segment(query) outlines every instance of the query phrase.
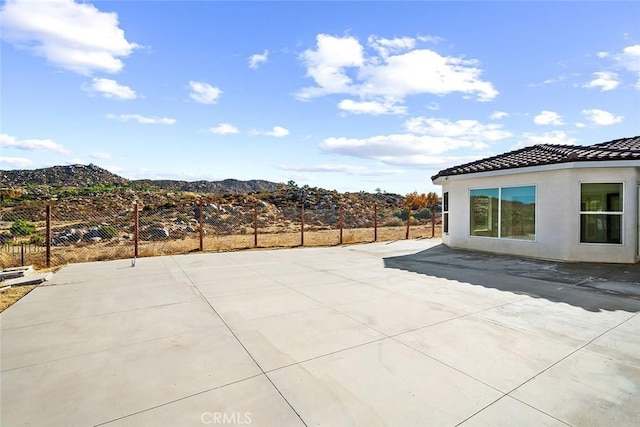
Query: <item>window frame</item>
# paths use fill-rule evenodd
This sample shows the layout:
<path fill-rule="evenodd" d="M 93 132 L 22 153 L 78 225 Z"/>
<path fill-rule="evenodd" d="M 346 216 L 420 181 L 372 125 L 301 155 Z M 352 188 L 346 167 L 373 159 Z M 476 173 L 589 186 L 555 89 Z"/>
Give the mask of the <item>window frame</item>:
<path fill-rule="evenodd" d="M 443 192 L 442 205 L 442 233 L 449 235 L 449 192 L 447 191 Z"/>
<path fill-rule="evenodd" d="M 501 240 L 522 242 L 533 243 L 537 243 L 538 229 L 538 184 L 524 184 L 520 185 L 492 186 L 469 188 L 468 194 L 469 206 L 469 220 L 472 211 L 471 198 L 471 192 L 475 190 L 485 190 L 498 189 L 498 205 L 497 212 L 498 216 L 497 227 L 497 236 L 483 236 L 473 235 L 472 233 L 470 219 L 467 224 L 469 225 L 468 234 L 469 238 L 480 238 Z M 534 187 L 534 199 L 535 203 L 534 214 L 534 234 L 533 239 L 522 239 L 511 237 L 502 237 L 502 189 L 511 188 L 520 188 L 523 187 Z"/>
<path fill-rule="evenodd" d="M 579 245 L 592 246 L 605 246 L 609 247 L 617 245 L 618 246 L 625 246 L 625 224 L 624 220 L 625 216 L 625 206 L 626 183 L 623 181 L 610 181 L 604 180 L 602 181 L 580 181 L 578 184 L 577 198 L 578 212 L 578 220 L 577 224 L 578 230 L 577 236 Z M 622 186 L 621 199 L 621 211 L 582 211 L 582 184 L 617 184 Z M 620 243 L 594 242 L 582 242 L 582 215 L 605 215 L 620 216 Z"/>

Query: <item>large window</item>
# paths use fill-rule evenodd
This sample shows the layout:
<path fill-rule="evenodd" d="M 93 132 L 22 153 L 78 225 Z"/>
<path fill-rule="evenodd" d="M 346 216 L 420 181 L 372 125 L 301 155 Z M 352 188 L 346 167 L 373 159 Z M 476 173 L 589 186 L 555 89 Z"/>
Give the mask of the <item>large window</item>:
<path fill-rule="evenodd" d="M 618 244 L 622 243 L 623 192 L 623 183 L 581 183 L 580 211 L 580 243 L 595 243 Z"/>
<path fill-rule="evenodd" d="M 536 190 L 535 186 L 525 186 L 523 187 L 513 187 L 478 189 L 470 190 L 470 235 L 475 236 L 528 240 L 535 240 L 535 220 Z"/>
<path fill-rule="evenodd" d="M 470 191 L 471 203 L 470 228 L 472 236 L 498 237 L 498 223 L 499 201 L 499 188 L 490 188 L 488 189 L 478 189 Z"/>

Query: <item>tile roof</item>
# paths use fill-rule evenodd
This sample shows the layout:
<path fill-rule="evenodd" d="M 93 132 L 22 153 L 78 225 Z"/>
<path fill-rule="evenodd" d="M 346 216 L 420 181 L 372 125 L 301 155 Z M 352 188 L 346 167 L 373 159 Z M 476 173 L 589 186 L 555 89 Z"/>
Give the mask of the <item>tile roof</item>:
<path fill-rule="evenodd" d="M 456 166 L 442 170 L 431 178 L 435 180 L 440 177 L 527 167 L 573 162 L 578 162 L 616 160 L 640 160 L 640 136 L 630 137 L 587 146 L 578 146 L 543 144 L 534 145 L 499 155 Z"/>

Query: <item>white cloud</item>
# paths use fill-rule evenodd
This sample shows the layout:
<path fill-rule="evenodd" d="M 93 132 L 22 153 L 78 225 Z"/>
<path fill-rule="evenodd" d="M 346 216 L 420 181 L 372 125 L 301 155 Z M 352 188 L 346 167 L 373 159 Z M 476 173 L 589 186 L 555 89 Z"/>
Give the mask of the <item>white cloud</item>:
<path fill-rule="evenodd" d="M 249 59 L 249 67 L 253 69 L 257 69 L 259 64 L 265 62 L 267 62 L 268 58 L 269 51 L 265 50 L 262 54 L 256 54 L 252 55 Z"/>
<path fill-rule="evenodd" d="M 417 36 L 418 40 L 423 42 L 436 44 L 441 42 L 445 40 L 444 38 L 437 36 L 425 35 L 423 36 Z"/>
<path fill-rule="evenodd" d="M 390 157 L 384 160 L 384 163 L 395 166 L 414 167 L 422 169 L 428 168 L 431 169 L 440 169 L 452 166 L 458 164 L 464 164 L 470 162 L 489 156 L 489 153 L 472 156 L 447 156 L 439 155 L 435 156 L 431 155 L 413 155 L 394 157 Z"/>
<path fill-rule="evenodd" d="M 488 147 L 485 143 L 458 138 L 444 137 L 436 137 L 428 135 L 400 134 L 374 136 L 369 138 L 339 138 L 333 137 L 325 139 L 321 145 L 321 150 L 326 153 L 375 160 L 387 165 L 396 166 L 419 167 L 430 167 L 435 168 L 453 164 L 458 164 L 477 159 L 477 156 L 445 156 L 446 152 L 459 149 L 470 150 L 481 150 Z"/>
<path fill-rule="evenodd" d="M 129 56 L 138 45 L 127 41 L 124 32 L 119 26 L 117 13 L 102 12 L 93 5 L 86 3 L 77 3 L 72 0 L 7 0 L 1 10 L 2 14 L 3 38 L 19 48 L 26 49 L 46 58 L 49 64 L 84 75 L 89 75 L 96 71 L 114 73 L 121 71 L 123 67 L 122 58 Z"/>
<path fill-rule="evenodd" d="M 560 125 L 564 124 L 562 117 L 558 113 L 551 111 L 544 110 L 533 118 L 534 123 L 540 125 Z"/>
<path fill-rule="evenodd" d="M 121 100 L 130 100 L 138 98 L 136 92 L 130 88 L 126 86 L 118 84 L 115 80 L 103 78 L 93 78 L 91 86 L 91 90 L 98 93 L 107 98 Z"/>
<path fill-rule="evenodd" d="M 539 134 L 533 133 L 523 133 L 521 138 L 517 145 L 512 148 L 516 149 L 538 144 L 567 145 L 575 145 L 579 141 L 575 138 L 571 137 L 564 131 L 557 130 Z"/>
<path fill-rule="evenodd" d="M 440 104 L 436 102 L 432 102 L 425 107 L 425 108 L 431 111 L 436 111 L 440 109 Z"/>
<path fill-rule="evenodd" d="M 406 113 L 407 109 L 405 106 L 397 105 L 391 101 L 392 102 L 364 101 L 354 101 L 349 99 L 345 99 L 338 104 L 338 108 L 342 110 L 356 114 L 368 114 L 372 115 L 393 114 L 401 115 Z"/>
<path fill-rule="evenodd" d="M 587 88 L 600 88 L 601 91 L 607 91 L 612 90 L 619 86 L 620 82 L 619 78 L 617 73 L 604 71 L 602 72 L 595 72 L 592 74 L 595 78 L 583 86 Z"/>
<path fill-rule="evenodd" d="M 215 104 L 220 96 L 223 92 L 218 88 L 204 82 L 190 81 L 189 86 L 192 91 L 189 96 L 196 101 L 201 103 L 208 104 Z"/>
<path fill-rule="evenodd" d="M 33 162 L 31 159 L 20 157 L 0 157 L 0 164 L 4 164 L 9 165 L 9 167 L 25 168 L 33 164 Z"/>
<path fill-rule="evenodd" d="M 616 58 L 620 64 L 626 69 L 633 72 L 640 72 L 640 44 L 629 46 L 624 48 L 621 54 L 619 54 Z"/>
<path fill-rule="evenodd" d="M 289 130 L 283 127 L 279 126 L 274 126 L 272 130 L 270 131 L 262 132 L 263 135 L 277 137 L 283 137 L 289 135 Z"/>
<path fill-rule="evenodd" d="M 599 52 L 595 55 L 599 58 L 602 59 L 609 57 L 611 55 L 607 52 L 603 51 Z"/>
<path fill-rule="evenodd" d="M 576 122 L 575 125 L 578 128 L 584 128 L 586 125 L 584 123 L 580 122 Z"/>
<path fill-rule="evenodd" d="M 303 88 L 297 94 L 298 99 L 304 100 L 332 94 L 346 94 L 358 96 L 364 102 L 372 101 L 402 103 L 406 96 L 421 94 L 435 94 L 440 96 L 456 92 L 460 92 L 467 95 L 475 94 L 479 101 L 489 101 L 497 96 L 498 92 L 491 83 L 480 79 L 481 71 L 478 67 L 478 61 L 454 57 L 443 56 L 432 50 L 416 48 L 416 40 L 407 37 L 387 39 L 371 36 L 368 40 L 368 50 L 353 36 L 338 37 L 319 33 L 315 49 L 308 49 L 300 57 L 307 70 L 307 74 L 317 85 Z"/>
<path fill-rule="evenodd" d="M 65 149 L 62 145 L 49 139 L 32 139 L 18 140 L 14 137 L 7 134 L 0 134 L 0 147 L 4 147 L 30 151 L 48 151 L 63 154 L 68 154 L 69 150 Z"/>
<path fill-rule="evenodd" d="M 222 135 L 231 134 L 235 134 L 239 133 L 239 131 L 236 127 L 231 124 L 225 123 L 221 123 L 214 127 L 208 128 L 211 133 Z"/>
<path fill-rule="evenodd" d="M 351 36 L 341 38 L 319 33 L 316 38 L 317 44 L 316 50 L 307 50 L 301 55 L 301 59 L 307 68 L 307 76 L 312 77 L 319 86 L 303 88 L 298 95 L 301 100 L 333 93 L 351 93 L 355 91 L 350 88 L 352 81 L 345 73 L 345 67 L 361 67 L 364 63 L 364 51 L 358 40 Z"/>
<path fill-rule="evenodd" d="M 452 138 L 437 137 L 409 134 L 392 134 L 388 135 L 383 135 L 366 138 L 356 138 L 334 137 L 326 138 L 321 145 L 322 149 L 327 152 L 358 157 L 378 159 L 396 156 L 419 154 L 428 154 L 435 155 L 443 153 L 454 148 L 464 148 L 471 147 L 472 143 L 465 141 L 454 142 L 451 146 Z"/>
<path fill-rule="evenodd" d="M 127 122 L 132 120 L 136 121 L 141 124 L 159 124 L 172 125 L 178 121 L 175 119 L 164 117 L 144 116 L 137 114 L 123 114 L 119 115 L 111 114 L 107 114 L 107 118 L 121 121 L 122 122 Z"/>
<path fill-rule="evenodd" d="M 320 149 L 326 153 L 376 160 L 388 165 L 429 165 L 440 164 L 439 160 L 445 152 L 458 149 L 475 150 L 483 149 L 487 147 L 485 143 L 462 138 L 440 137 L 426 135 L 404 134 L 392 134 L 361 138 L 330 137 L 324 140 Z"/>
<path fill-rule="evenodd" d="M 465 120 L 451 121 L 447 119 L 416 117 L 406 121 L 404 125 L 407 131 L 416 134 L 421 134 L 438 137 L 454 138 L 482 144 L 486 143 L 500 141 L 513 135 L 510 132 L 503 130 L 501 124 L 483 124 L 475 120 Z"/>
<path fill-rule="evenodd" d="M 585 120 L 586 120 L 595 125 L 604 126 L 622 122 L 624 118 L 623 116 L 617 116 L 607 111 L 600 109 L 586 109 L 581 112 L 585 116 Z"/>
<path fill-rule="evenodd" d="M 379 53 L 380 57 L 387 57 L 391 54 L 396 54 L 414 49 L 417 41 L 413 38 L 407 37 L 398 37 L 391 39 L 381 38 L 371 34 L 368 39 L 368 44 Z"/>
<path fill-rule="evenodd" d="M 542 86 L 561 82 L 567 79 L 568 76 L 566 74 L 562 74 L 558 76 L 553 78 L 549 78 L 540 83 L 531 83 L 527 86 L 534 87 L 542 87 Z"/>
<path fill-rule="evenodd" d="M 328 138 L 323 141 L 321 148 L 324 152 L 329 153 L 376 160 L 388 165 L 418 167 L 439 167 L 474 160 L 478 156 L 446 156 L 445 153 L 461 149 L 468 152 L 488 149 L 489 145 L 512 136 L 510 132 L 504 130 L 500 124 L 484 124 L 474 120 L 465 120 L 451 121 L 447 119 L 417 117 L 405 121 L 405 127 L 409 133 L 373 136 L 368 138 Z"/>
<path fill-rule="evenodd" d="M 499 120 L 504 118 L 509 117 L 509 114 L 507 112 L 499 111 L 495 111 L 491 114 L 490 119 L 493 120 Z"/>
<path fill-rule="evenodd" d="M 112 155 L 109 153 L 96 151 L 89 154 L 89 157 L 101 160 L 107 160 L 112 158 Z"/>
<path fill-rule="evenodd" d="M 86 165 L 87 163 L 87 162 L 80 158 L 72 158 L 74 159 L 67 160 L 65 163 L 65 164 L 70 165 Z"/>
<path fill-rule="evenodd" d="M 303 172 L 332 173 L 343 173 L 348 175 L 367 176 L 387 176 L 403 174 L 405 171 L 398 169 L 377 169 L 373 170 L 363 166 L 334 164 L 326 164 L 322 165 L 302 166 L 295 166 L 283 165 L 279 166 L 279 169 L 288 171 Z"/>

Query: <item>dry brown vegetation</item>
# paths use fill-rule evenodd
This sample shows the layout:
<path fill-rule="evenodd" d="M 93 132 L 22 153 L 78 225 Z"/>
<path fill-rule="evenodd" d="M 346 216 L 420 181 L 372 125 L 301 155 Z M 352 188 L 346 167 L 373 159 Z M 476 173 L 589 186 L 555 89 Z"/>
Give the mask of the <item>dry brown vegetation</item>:
<path fill-rule="evenodd" d="M 12 305 L 27 294 L 37 286 L 31 285 L 29 286 L 25 286 L 13 287 L 0 291 L 0 312 L 2 312 Z"/>
<path fill-rule="evenodd" d="M 203 248 L 205 252 L 231 251 L 258 248 L 288 248 L 301 246 L 301 231 L 283 233 L 264 233 L 258 235 L 258 245 L 254 247 L 254 237 L 253 233 L 238 235 L 206 235 L 203 240 Z M 130 258 L 134 257 L 134 246 L 132 241 L 116 241 L 80 246 L 52 247 L 51 266 L 57 266 L 74 263 Z M 139 257 L 145 257 L 191 253 L 199 251 L 199 237 L 192 236 L 182 239 L 140 242 L 139 247 Z M 304 247 L 332 246 L 339 245 L 339 229 L 315 231 L 304 231 Z M 374 241 L 374 228 L 369 228 L 343 229 L 343 244 L 367 243 Z M 405 227 L 378 227 L 377 241 L 386 241 L 401 240 L 405 238 Z M 33 264 L 37 269 L 46 267 L 45 251 L 35 253 L 26 253 L 25 264 Z M 410 227 L 410 239 L 431 237 L 431 225 L 419 225 Z M 0 266 L 4 268 L 20 265 L 20 255 L 0 252 Z M 436 237 L 440 237 L 440 229 L 436 228 Z"/>

